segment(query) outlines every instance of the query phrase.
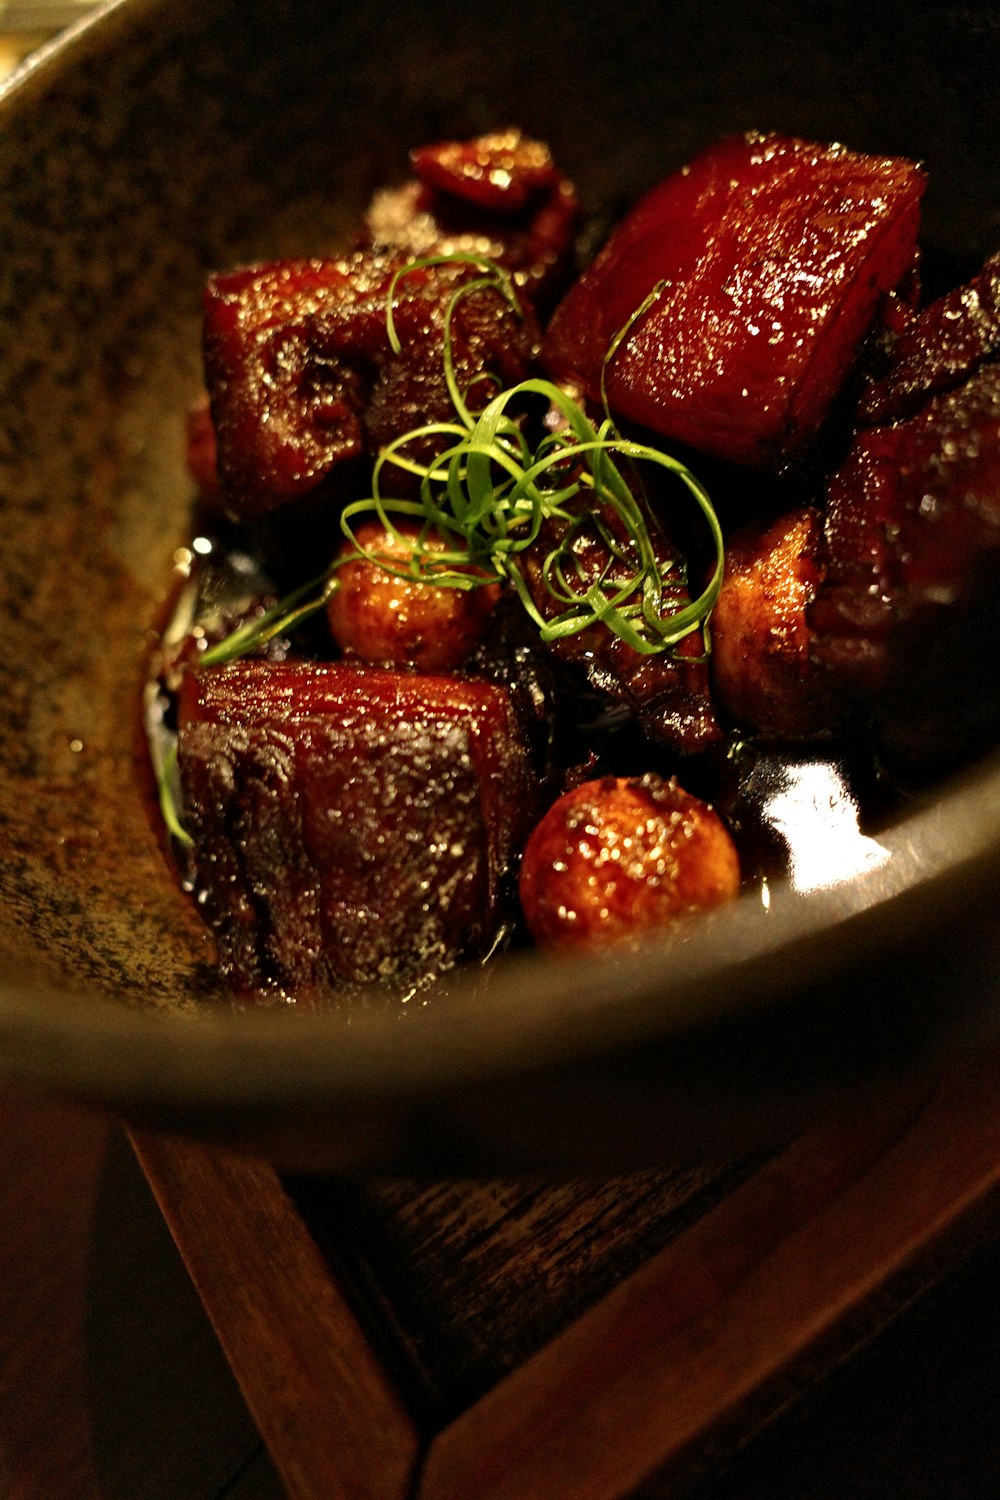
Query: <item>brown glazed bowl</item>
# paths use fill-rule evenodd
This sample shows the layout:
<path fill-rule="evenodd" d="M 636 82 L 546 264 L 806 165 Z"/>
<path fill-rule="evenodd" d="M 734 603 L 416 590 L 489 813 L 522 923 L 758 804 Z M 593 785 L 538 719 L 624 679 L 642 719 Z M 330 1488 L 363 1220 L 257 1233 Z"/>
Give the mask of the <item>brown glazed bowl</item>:
<path fill-rule="evenodd" d="M 193 498 L 182 458 L 184 413 L 199 387 L 199 295 L 207 271 L 256 256 L 315 251 L 353 219 L 375 184 L 404 174 L 410 145 L 516 123 L 548 141 L 590 208 L 609 216 L 719 133 L 757 127 L 922 158 L 931 170 L 924 236 L 944 253 L 982 257 L 1000 247 L 1000 154 L 996 151 L 1000 26 L 991 6 L 884 5 L 764 3 L 550 0 L 504 7 L 380 0 L 353 7 L 308 0 L 125 0 L 107 6 L 15 76 L 0 99 L 0 272 L 3 278 L 0 431 L 0 1080 L 106 1107 L 126 1118 L 242 1145 L 294 1167 L 459 1172 L 508 1169 L 615 1170 L 775 1140 L 822 1110 L 849 1108 L 859 1089 L 892 1087 L 965 1047 L 984 1046 L 1000 1021 L 1000 925 L 993 910 L 1000 864 L 1000 770 L 979 764 L 898 822 L 882 841 L 890 856 L 863 877 L 775 902 L 769 914 L 752 898 L 627 957 L 559 963 L 532 956 L 500 961 L 487 986 L 463 985 L 411 1014 L 233 1014 L 216 990 L 211 942 L 178 890 L 155 835 L 135 758 L 142 657 Z"/>

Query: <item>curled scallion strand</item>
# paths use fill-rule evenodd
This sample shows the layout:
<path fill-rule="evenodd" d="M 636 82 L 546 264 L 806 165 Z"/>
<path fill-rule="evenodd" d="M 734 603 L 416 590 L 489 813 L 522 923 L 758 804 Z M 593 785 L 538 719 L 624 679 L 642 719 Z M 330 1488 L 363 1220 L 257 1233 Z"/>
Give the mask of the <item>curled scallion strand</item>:
<path fill-rule="evenodd" d="M 182 844 L 190 846 L 193 842 L 192 838 L 181 823 L 177 803 L 177 798 L 174 784 L 178 759 L 178 746 L 175 741 L 165 753 L 158 771 L 157 780 L 158 799 L 162 820 L 170 836 Z"/>
<path fill-rule="evenodd" d="M 258 616 L 245 622 L 219 641 L 203 650 L 199 660 L 201 666 L 217 666 L 237 659 L 267 643 L 279 635 L 288 633 L 325 605 L 332 591 L 333 581 L 328 573 L 300 586 L 266 609 Z"/>
<path fill-rule="evenodd" d="M 371 496 L 346 507 L 341 525 L 355 552 L 398 576 L 446 587 L 469 588 L 500 580 L 511 584 L 545 641 L 557 640 L 600 622 L 641 653 L 668 650 L 702 627 L 715 603 L 722 580 L 724 538 L 708 494 L 686 466 L 656 448 L 620 436 L 608 418 L 596 428 L 579 405 L 553 382 L 534 377 L 502 392 L 465 425 L 426 427 L 387 444 L 376 463 Z M 667 603 L 664 577 L 641 506 L 614 458 L 657 466 L 683 482 L 706 519 L 715 554 L 715 567 L 703 593 L 679 608 Z M 603 527 L 609 558 L 633 569 L 627 579 L 608 585 L 581 578 L 570 547 L 580 523 L 589 518 L 599 525 L 605 508 L 620 522 L 625 540 Z M 546 619 L 532 597 L 522 560 L 537 542 L 545 521 L 565 522 L 567 533 L 538 570 L 550 595 L 565 608 Z M 550 434 L 532 451 L 508 409 L 527 396 L 541 396 L 560 412 L 566 430 Z M 357 540 L 355 520 L 374 517 L 411 555 L 404 565 L 392 564 Z M 421 477 L 419 500 L 395 500 L 383 491 L 383 475 L 394 464 Z M 450 445 L 425 465 L 406 457 L 408 443 L 431 436 L 445 437 Z M 422 535 L 459 541 L 455 548 L 422 547 Z M 419 519 L 423 533 L 405 536 L 396 522 Z M 573 504 L 583 495 L 586 515 Z"/>
<path fill-rule="evenodd" d="M 395 273 L 388 290 L 386 321 L 390 347 L 402 352 L 392 312 L 400 279 L 431 265 L 464 262 L 483 274 L 459 283 L 450 296 L 444 320 L 444 372 L 456 419 L 426 424 L 385 444 L 374 461 L 371 494 L 344 507 L 340 525 L 349 545 L 322 578 L 313 580 L 206 652 L 200 660 L 208 666 L 246 653 L 323 607 L 336 589 L 338 568 L 360 558 L 401 579 L 463 590 L 500 582 L 510 585 L 544 640 L 551 643 L 599 623 L 643 655 L 671 650 L 699 630 L 707 642 L 707 624 L 722 585 L 724 558 L 722 530 L 708 493 L 686 465 L 655 447 L 621 436 L 606 406 L 605 369 L 630 328 L 656 297 L 656 287 L 611 343 L 600 376 L 606 415 L 597 426 L 571 394 L 548 379 L 534 376 L 496 393 L 477 411 L 469 404 L 473 384 L 490 380 L 480 372 L 465 392 L 460 389 L 453 356 L 452 323 L 462 297 L 491 288 L 517 311 L 519 306 L 509 275 L 492 263 L 475 257 L 447 255 L 414 260 Z M 651 465 L 671 475 L 685 488 L 706 521 L 716 564 L 699 596 L 677 606 L 667 596 L 667 583 L 652 538 L 645 508 L 619 466 Z M 586 576 L 572 543 L 588 522 L 600 535 L 609 559 L 597 580 Z M 375 518 L 408 557 L 390 562 L 377 542 L 367 546 L 358 539 L 357 524 Z M 525 413 L 534 402 L 556 414 L 558 426 L 533 447 L 526 433 Z M 564 525 L 563 537 L 540 563 L 533 553 L 547 521 Z M 527 572 L 531 564 L 559 611 L 545 615 L 533 596 Z M 391 494 L 394 471 L 419 480 L 417 498 L 404 500 Z M 430 460 L 413 456 L 431 447 Z M 676 593 L 677 577 L 667 569 Z"/>

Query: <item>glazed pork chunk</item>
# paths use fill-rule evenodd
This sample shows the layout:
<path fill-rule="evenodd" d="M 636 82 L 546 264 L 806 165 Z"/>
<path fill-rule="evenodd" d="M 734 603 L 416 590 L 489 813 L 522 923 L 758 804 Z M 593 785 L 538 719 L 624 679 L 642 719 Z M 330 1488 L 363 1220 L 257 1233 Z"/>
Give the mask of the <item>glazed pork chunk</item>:
<path fill-rule="evenodd" d="M 463 959 L 485 955 L 510 921 L 510 871 L 537 793 L 518 719 L 505 689 L 486 682 L 329 663 L 248 661 L 186 676 L 180 703 L 180 768 L 186 819 L 197 850 L 199 898 L 217 939 L 221 971 L 239 997 L 307 999 L 345 986 L 381 982 L 405 989 Z"/>
<path fill-rule="evenodd" d="M 726 547 L 725 576 L 712 621 L 712 684 L 717 699 L 734 722 L 769 740 L 808 738 L 830 732 L 844 716 L 844 705 L 835 677 L 815 659 L 815 634 L 808 615 L 825 574 L 826 554 L 822 511 L 811 507 L 798 507 L 777 517 L 750 523 L 733 534 Z"/>
<path fill-rule="evenodd" d="M 756 469 L 778 471 L 802 457 L 820 433 L 888 294 L 913 273 L 924 172 L 914 163 L 776 135 L 748 134 L 716 143 L 638 202 L 555 311 L 545 338 L 543 360 L 557 378 L 579 381 L 593 401 L 601 397 L 602 376 L 611 411 L 699 452 Z M 628 333 L 606 363 L 606 353 L 624 328 Z"/>
<path fill-rule="evenodd" d="M 861 431 L 827 489 L 826 577 L 809 612 L 818 659 L 853 696 L 860 711 L 872 718 L 884 751 L 902 768 L 945 769 L 986 746 L 1000 727 L 996 690 L 983 671 L 1000 643 L 1000 364 L 991 363 L 953 390 L 931 396 L 915 414 L 901 421 Z"/>
<path fill-rule="evenodd" d="M 248 520 L 316 495 L 337 478 L 364 488 L 371 461 L 381 446 L 429 422 L 450 419 L 455 413 L 445 378 L 444 346 L 446 321 L 457 375 L 463 387 L 479 376 L 484 400 L 491 381 L 511 385 L 527 375 L 537 339 L 528 311 L 511 306 L 495 290 L 473 289 L 459 300 L 449 321 L 449 310 L 456 287 L 477 277 L 469 264 L 419 267 L 394 280 L 407 262 L 395 255 L 357 253 L 343 258 L 283 261 L 236 270 L 211 278 L 205 292 L 204 361 L 217 449 L 218 482 L 222 504 L 233 519 Z M 387 319 L 388 298 L 395 285 L 394 318 L 401 351 L 392 348 Z"/>

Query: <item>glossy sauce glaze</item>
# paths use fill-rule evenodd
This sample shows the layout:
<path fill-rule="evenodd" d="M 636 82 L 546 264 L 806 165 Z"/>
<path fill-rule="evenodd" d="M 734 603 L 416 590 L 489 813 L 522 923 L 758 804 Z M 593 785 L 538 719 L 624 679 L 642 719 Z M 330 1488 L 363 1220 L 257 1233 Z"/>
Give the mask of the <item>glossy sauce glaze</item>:
<path fill-rule="evenodd" d="M 353 247 L 336 256 L 236 269 L 208 282 L 205 325 L 206 403 L 190 417 L 188 459 L 200 492 L 189 574 L 153 664 L 146 714 L 178 858 L 218 944 L 221 971 L 239 1001 L 319 1004 L 424 997 L 444 970 L 526 940 L 563 952 L 677 923 L 753 887 L 765 908 L 781 893 L 846 881 L 886 858 L 876 832 L 895 807 L 996 738 L 996 703 L 981 693 L 971 639 L 996 638 L 1000 579 L 1000 369 L 990 267 L 938 300 L 921 291 L 918 228 L 925 173 L 916 163 L 752 132 L 716 144 L 640 201 L 581 275 L 574 272 L 577 198 L 544 146 L 513 132 L 416 150 L 411 180 L 377 194 Z M 545 492 L 533 524 L 494 508 L 475 531 L 468 491 L 444 474 L 457 443 L 463 476 L 478 463 L 507 497 Z M 486 456 L 478 416 L 494 402 L 499 439 Z M 591 452 L 603 442 L 620 468 L 607 488 Z"/>

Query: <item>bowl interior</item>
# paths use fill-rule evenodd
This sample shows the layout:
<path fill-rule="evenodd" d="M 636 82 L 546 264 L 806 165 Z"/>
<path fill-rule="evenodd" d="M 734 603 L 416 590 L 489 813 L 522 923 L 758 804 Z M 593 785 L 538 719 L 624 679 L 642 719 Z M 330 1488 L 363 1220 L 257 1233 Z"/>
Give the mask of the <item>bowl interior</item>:
<path fill-rule="evenodd" d="M 373 1014 L 275 1025 L 275 1017 L 217 1018 L 212 942 L 180 895 L 156 837 L 136 754 L 143 649 L 186 529 L 192 489 L 183 466 L 183 418 L 199 387 L 199 297 L 207 271 L 259 256 L 323 252 L 353 220 L 375 185 L 404 175 L 410 145 L 514 123 L 549 141 L 600 231 L 638 193 L 720 133 L 758 126 L 926 160 L 930 173 L 923 237 L 940 255 L 977 262 L 1000 243 L 1000 172 L 991 109 L 1000 37 L 990 6 L 883 5 L 859 23 L 854 5 L 762 4 L 753 15 L 715 0 L 669 6 L 638 0 L 626 7 L 540 0 L 522 13 L 374 0 L 360 9 L 260 0 L 121 0 L 17 75 L 0 104 L 0 259 L 6 279 L 0 394 L 3 548 L 0 570 L 4 647 L 0 655 L 0 1047 L 4 1069 L 136 1105 L 145 1097 L 169 1101 L 163 1057 L 180 1107 L 252 1111 L 270 1086 L 287 1102 L 440 1084 L 441 1078 L 542 1068 L 670 1037 L 807 986 L 965 907 L 992 866 L 1000 822 L 995 768 L 983 766 L 893 833 L 893 860 L 878 878 L 794 904 L 774 923 L 737 909 L 674 948 L 657 942 L 626 964 L 557 966 L 530 958 L 478 996 L 474 1016 L 451 1004 L 407 1027 Z M 195 1021 L 138 1032 L 127 1019 Z"/>

